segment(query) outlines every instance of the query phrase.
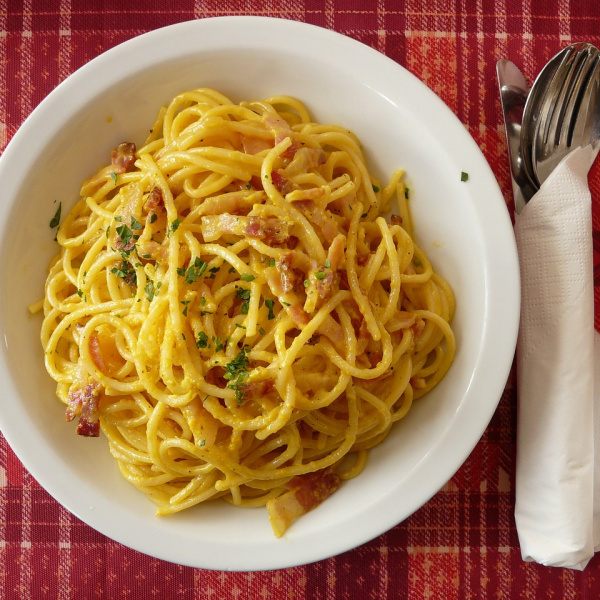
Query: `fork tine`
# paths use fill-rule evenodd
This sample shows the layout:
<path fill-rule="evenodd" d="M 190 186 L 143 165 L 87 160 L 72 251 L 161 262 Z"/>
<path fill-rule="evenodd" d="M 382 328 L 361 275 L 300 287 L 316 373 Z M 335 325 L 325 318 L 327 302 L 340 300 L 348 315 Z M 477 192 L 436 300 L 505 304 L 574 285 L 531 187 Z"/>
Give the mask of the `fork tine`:
<path fill-rule="evenodd" d="M 598 87 L 598 78 L 600 71 L 600 55 L 596 52 L 594 57 L 589 63 L 588 67 L 582 75 L 582 80 L 580 85 L 578 94 L 573 94 L 574 98 L 570 105 L 565 113 L 565 125 L 562 129 L 561 140 L 566 135 L 565 144 L 570 148 L 574 139 L 581 139 L 586 128 L 590 126 L 590 109 L 594 112 L 594 104 L 593 100 L 596 96 L 592 93 L 593 89 Z M 596 115 L 591 115 L 593 119 Z"/>
<path fill-rule="evenodd" d="M 572 63 L 578 51 L 573 47 L 572 51 L 564 56 L 554 75 L 545 88 L 553 90 L 553 94 L 546 94 L 543 101 L 537 111 L 538 115 L 531 115 L 532 119 L 536 119 L 534 135 L 533 134 L 532 143 L 535 147 L 535 142 L 541 134 L 546 140 L 547 127 L 556 107 L 557 97 L 572 66 Z"/>
<path fill-rule="evenodd" d="M 543 130 L 540 125 L 541 138 L 544 145 L 548 144 L 557 143 L 556 136 L 564 117 L 565 105 L 572 91 L 573 82 L 576 81 L 585 62 L 587 53 L 586 50 L 579 49 L 573 56 L 568 69 L 565 69 L 566 72 L 561 84 L 552 97 L 553 107 L 549 113 L 549 117 L 544 125 Z"/>

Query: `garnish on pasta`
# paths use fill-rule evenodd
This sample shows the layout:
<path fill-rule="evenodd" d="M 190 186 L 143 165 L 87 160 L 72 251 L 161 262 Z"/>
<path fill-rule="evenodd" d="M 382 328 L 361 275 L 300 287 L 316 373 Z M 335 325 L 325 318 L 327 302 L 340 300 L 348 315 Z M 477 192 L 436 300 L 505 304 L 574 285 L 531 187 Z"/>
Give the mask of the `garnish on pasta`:
<path fill-rule="evenodd" d="M 218 497 L 238 506 L 266 506 L 274 533 L 281 537 L 295 518 L 316 507 L 365 466 L 368 450 L 385 439 L 394 423 L 406 416 L 413 402 L 441 381 L 454 359 L 455 342 L 450 323 L 455 308 L 452 290 L 414 241 L 402 171 L 395 172 L 386 185 L 371 176 L 357 138 L 343 127 L 315 123 L 303 103 L 286 95 L 237 104 L 212 89 L 204 88 L 182 93 L 160 111 L 147 140 L 139 148 L 127 140 L 112 150 L 109 164 L 83 183 L 79 200 L 57 229 L 59 252 L 51 263 L 46 284 L 41 337 L 48 371 L 57 384 L 57 396 L 66 406 L 66 420 L 78 420 L 77 433 L 88 436 L 104 435 L 124 477 L 157 504 L 157 515 L 168 515 Z"/>

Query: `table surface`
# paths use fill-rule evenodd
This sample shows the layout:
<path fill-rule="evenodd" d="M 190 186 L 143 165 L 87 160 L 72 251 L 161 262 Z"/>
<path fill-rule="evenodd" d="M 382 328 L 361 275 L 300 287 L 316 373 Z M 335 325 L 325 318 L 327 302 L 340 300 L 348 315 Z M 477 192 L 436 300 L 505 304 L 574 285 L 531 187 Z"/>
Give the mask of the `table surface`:
<path fill-rule="evenodd" d="M 594 557 L 583 573 L 522 562 L 514 520 L 514 492 L 516 405 L 514 370 L 491 423 L 469 458 L 444 488 L 410 518 L 371 542 L 339 556 L 307 566 L 259 573 L 227 573 L 182 567 L 145 556 L 107 538 L 88 527 L 54 501 L 27 472 L 0 435 L 0 599 L 106 599 L 137 598 L 234 600 L 247 598 L 342 599 L 432 599 L 441 600 L 477 598 L 593 599 L 600 596 L 600 557 Z M 131 0 L 125 4 L 112 0 L 48 0 L 16 2 L 5 0 L 0 1 L 0 149 L 4 148 L 28 114 L 64 78 L 98 54 L 130 38 L 159 27 L 196 18 L 241 14 L 284 17 L 333 29 L 369 45 L 406 67 L 444 100 L 470 132 L 489 161 L 512 212 L 512 198 L 503 126 L 496 82 L 495 61 L 506 56 L 518 64 L 531 81 L 550 57 L 569 42 L 585 40 L 600 45 L 600 4 L 595 0 L 564 2 L 502 0 L 478 2 L 367 0 L 218 0 Z M 596 326 L 600 330 L 600 200 L 594 208 L 594 250 Z M 589 179 L 594 199 L 600 199 L 600 168 L 596 162 Z"/>

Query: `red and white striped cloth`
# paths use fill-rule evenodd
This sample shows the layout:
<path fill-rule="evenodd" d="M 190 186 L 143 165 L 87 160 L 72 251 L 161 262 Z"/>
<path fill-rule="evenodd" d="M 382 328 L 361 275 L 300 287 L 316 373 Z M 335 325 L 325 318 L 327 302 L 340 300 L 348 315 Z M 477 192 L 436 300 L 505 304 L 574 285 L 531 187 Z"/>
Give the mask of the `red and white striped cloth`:
<path fill-rule="evenodd" d="M 584 572 L 542 567 L 522 562 L 514 521 L 514 487 L 516 403 L 514 380 L 511 376 L 495 416 L 469 459 L 445 487 L 410 518 L 366 545 L 323 562 L 286 570 L 248 574 L 207 571 L 174 565 L 142 555 L 102 536 L 63 509 L 32 479 L 0 436 L 0 599 L 68 599 L 85 600 L 142 599 L 217 600 L 262 599 L 330 600 L 405 599 L 463 600 L 470 598 L 501 599 L 570 600 L 600 597 L 600 560 L 596 555 Z M 531 80 L 550 57 L 569 42 L 584 40 L 600 45 L 600 5 L 597 0 L 548 2 L 509 0 L 478 2 L 439 0 L 197 0 L 130 0 L 127 4 L 113 0 L 27 0 L 20 2 L 0 0 L 0 150 L 4 147 L 29 113 L 58 83 L 83 64 L 114 45 L 152 29 L 194 18 L 239 14 L 274 16 L 303 21 L 335 30 L 366 43 L 400 63 L 431 87 L 452 109 L 474 137 L 490 163 L 512 211 L 512 200 L 504 134 L 494 67 L 499 58 L 511 58 Z M 596 328 L 600 328 L 600 170 L 597 162 L 589 178 L 594 201 L 594 244 Z"/>

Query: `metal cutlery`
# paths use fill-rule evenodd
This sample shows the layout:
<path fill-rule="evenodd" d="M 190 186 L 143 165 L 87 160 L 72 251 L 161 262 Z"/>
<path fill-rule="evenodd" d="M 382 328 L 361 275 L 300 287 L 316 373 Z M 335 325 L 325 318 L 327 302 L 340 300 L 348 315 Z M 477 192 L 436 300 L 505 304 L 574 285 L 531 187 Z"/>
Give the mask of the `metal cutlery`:
<path fill-rule="evenodd" d="M 565 156 L 575 148 L 591 144 L 600 149 L 600 51 L 591 44 L 580 42 L 566 47 L 551 59 L 537 77 L 530 91 L 524 76 L 513 63 L 505 59 L 499 60 L 497 64 L 497 73 L 506 132 L 512 182 L 517 214 L 537 191 L 548 176 Z"/>

